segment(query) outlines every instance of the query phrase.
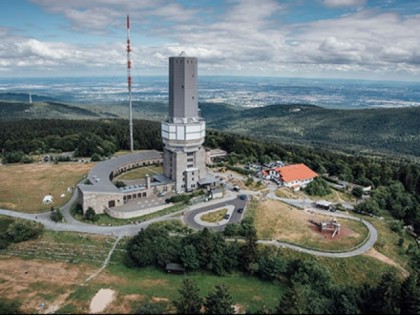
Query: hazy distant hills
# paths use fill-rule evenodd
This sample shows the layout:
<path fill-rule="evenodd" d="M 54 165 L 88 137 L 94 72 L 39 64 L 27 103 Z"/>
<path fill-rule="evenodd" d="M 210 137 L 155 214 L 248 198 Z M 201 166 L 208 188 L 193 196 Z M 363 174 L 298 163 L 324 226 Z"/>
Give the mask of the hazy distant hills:
<path fill-rule="evenodd" d="M 13 93 L 7 92 L 9 93 L 0 93 L 0 100 L 10 101 L 25 102 L 29 102 L 29 94 L 27 93 Z M 58 101 L 58 100 L 52 97 L 39 95 L 33 94 L 35 95 L 31 95 L 32 101 L 35 102 L 47 102 L 49 101 L 54 102 Z"/>
<path fill-rule="evenodd" d="M 358 151 L 366 153 L 389 153 L 397 155 L 412 155 L 420 157 L 420 107 L 364 109 L 344 110 L 328 109 L 310 105 L 274 105 L 256 108 L 244 108 L 218 103 L 200 103 L 201 114 L 205 119 L 208 127 L 219 130 L 228 131 L 275 141 L 348 151 Z M 119 117 L 124 118 L 128 117 L 128 103 L 123 103 L 108 105 L 71 105 L 54 102 L 38 102 L 30 103 L 0 101 L 0 120 L 8 120 L 40 118 L 71 119 L 91 119 Z M 168 109 L 167 104 L 155 102 L 133 102 L 134 118 L 160 121 L 166 117 Z"/>
<path fill-rule="evenodd" d="M 291 143 L 342 149 L 347 151 L 380 152 L 385 153 L 406 154 L 420 156 L 420 107 L 345 110 L 327 109 L 310 105 L 274 105 L 265 107 L 236 111 L 229 109 L 228 114 L 220 114 L 218 118 L 207 121 L 209 127 L 221 130 L 228 130 L 247 135 Z"/>
<path fill-rule="evenodd" d="M 0 101 L 0 120 L 38 119 L 87 119 L 111 117 L 117 117 L 116 115 L 109 113 L 100 113 L 79 107 L 53 102 L 33 102 L 32 104 L 20 102 Z"/>

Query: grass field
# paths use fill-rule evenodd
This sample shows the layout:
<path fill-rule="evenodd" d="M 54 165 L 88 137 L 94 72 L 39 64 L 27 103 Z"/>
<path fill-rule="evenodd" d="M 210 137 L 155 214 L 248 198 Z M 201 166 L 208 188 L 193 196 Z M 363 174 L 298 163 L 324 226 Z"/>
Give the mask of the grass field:
<path fill-rule="evenodd" d="M 146 166 L 137 168 L 126 172 L 114 178 L 114 181 L 119 180 L 129 180 L 136 179 L 145 178 L 146 174 L 151 175 L 149 176 L 160 174 L 164 173 L 163 172 L 163 167 L 161 166 L 149 165 L 151 166 Z"/>
<path fill-rule="evenodd" d="M 281 241 L 286 241 L 295 244 L 311 248 L 323 250 L 348 250 L 353 248 L 363 242 L 368 234 L 368 230 L 362 223 L 353 220 L 339 219 L 338 221 L 341 225 L 341 230 L 339 234 L 331 239 L 332 232 L 327 232 L 321 233 L 315 225 L 309 222 L 310 218 L 317 221 L 331 221 L 332 217 L 309 213 L 299 210 L 281 202 L 272 200 L 268 200 L 258 206 L 254 220 L 257 230 L 258 238 L 263 239 L 273 239 Z"/>
<path fill-rule="evenodd" d="M 316 200 L 323 199 L 332 202 L 336 203 L 347 202 L 355 202 L 356 198 L 346 193 L 332 189 L 331 188 L 331 193 L 325 196 L 319 197 L 321 196 L 311 196 L 307 194 L 303 191 L 299 191 L 295 192 L 290 189 L 286 187 L 283 187 L 276 190 L 275 195 L 282 198 L 299 199 L 307 199 Z"/>
<path fill-rule="evenodd" d="M 368 283 L 377 284 L 383 274 L 389 270 L 396 270 L 396 268 L 370 256 L 365 255 L 361 255 L 354 257 L 339 259 L 313 256 L 305 253 L 297 252 L 287 248 L 281 248 L 277 250 L 279 254 L 286 259 L 311 260 L 317 261 L 329 271 L 333 279 L 339 284 L 348 286 L 355 285 L 359 285 L 363 283 Z"/>
<path fill-rule="evenodd" d="M 15 165 L 6 165 L 0 166 L 0 207 L 30 213 L 42 212 L 50 209 L 51 205 L 58 207 L 66 203 L 70 199 L 70 194 L 67 190 L 68 187 L 74 187 L 88 172 L 94 165 L 94 163 L 62 162 L 58 164 L 47 163 Z M 54 198 L 53 204 L 43 205 L 42 200 L 46 194 L 51 194 Z M 65 193 L 64 199 L 60 196 Z"/>
<path fill-rule="evenodd" d="M 207 222 L 211 222 L 214 223 L 222 220 L 227 212 L 228 211 L 227 207 L 216 211 L 212 211 L 201 216 L 200 219 Z"/>

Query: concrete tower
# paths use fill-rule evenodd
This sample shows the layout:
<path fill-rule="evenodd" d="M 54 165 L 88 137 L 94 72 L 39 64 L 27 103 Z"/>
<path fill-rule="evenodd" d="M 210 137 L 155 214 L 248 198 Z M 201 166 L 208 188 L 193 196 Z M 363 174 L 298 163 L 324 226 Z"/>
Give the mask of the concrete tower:
<path fill-rule="evenodd" d="M 162 122 L 161 129 L 164 148 L 163 161 L 164 175 L 174 181 L 176 191 L 191 191 L 197 188 L 199 180 L 205 177 L 206 173 L 205 160 L 205 151 L 202 145 L 205 138 L 205 121 L 199 116 L 197 85 L 197 58 L 186 56 L 183 51 L 178 57 L 169 57 L 169 116 L 167 120 Z"/>

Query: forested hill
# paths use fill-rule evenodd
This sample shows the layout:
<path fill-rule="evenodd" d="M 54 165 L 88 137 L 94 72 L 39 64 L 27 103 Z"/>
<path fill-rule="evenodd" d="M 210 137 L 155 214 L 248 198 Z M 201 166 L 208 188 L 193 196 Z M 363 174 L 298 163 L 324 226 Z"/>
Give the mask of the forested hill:
<path fill-rule="evenodd" d="M 108 118 L 117 117 L 117 115 L 110 113 L 97 112 L 95 111 L 79 107 L 55 102 L 36 102 L 29 104 L 28 102 L 0 101 L 0 119 L 3 120 L 36 119 L 90 119 L 103 117 L 104 118 Z"/>
<path fill-rule="evenodd" d="M 274 105 L 257 108 L 243 108 L 226 104 L 214 103 L 200 103 L 201 115 L 206 121 L 208 127 L 220 130 L 229 131 L 277 142 L 307 145 L 319 148 L 334 149 L 350 152 L 375 153 L 385 153 L 399 156 L 403 155 L 420 157 L 420 107 L 402 108 L 384 108 L 345 110 L 329 109 L 311 105 Z M 128 114 L 128 107 L 126 101 L 118 104 L 84 105 L 70 105 L 54 102 L 35 102 L 31 104 L 20 102 L 14 102 L 0 101 L 0 119 L 4 120 L 57 118 L 64 119 L 127 118 Z M 168 105 L 164 103 L 152 102 L 136 102 L 133 105 L 134 118 L 158 121 L 165 119 L 168 109 Z"/>
<path fill-rule="evenodd" d="M 366 153 L 376 152 L 414 155 L 420 157 L 420 107 L 404 108 L 369 109 L 345 110 L 329 109 L 308 105 L 273 105 L 259 108 L 247 109 L 240 111 L 229 109 L 227 113 L 221 113 L 219 108 L 217 117 L 207 120 L 207 126 L 220 130 L 227 130 L 256 137 L 262 137 L 288 143 L 294 143 L 338 149 L 349 151 L 362 151 Z M 202 108 L 204 118 L 207 108 Z"/>

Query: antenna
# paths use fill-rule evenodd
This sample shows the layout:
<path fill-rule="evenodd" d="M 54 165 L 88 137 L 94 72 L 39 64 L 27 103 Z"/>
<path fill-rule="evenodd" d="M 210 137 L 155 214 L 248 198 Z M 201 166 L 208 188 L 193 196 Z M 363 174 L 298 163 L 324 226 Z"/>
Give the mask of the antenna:
<path fill-rule="evenodd" d="M 130 54 L 131 50 L 130 41 L 130 26 L 129 15 L 127 15 L 127 67 L 128 89 L 129 111 L 129 121 L 130 143 L 130 149 L 132 153 L 134 151 L 133 140 L 133 130 L 132 111 L 131 88 L 131 82 L 132 84 L 131 75 L 131 63 Z"/>

